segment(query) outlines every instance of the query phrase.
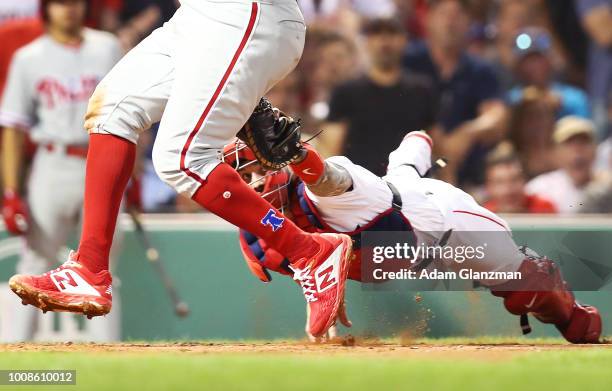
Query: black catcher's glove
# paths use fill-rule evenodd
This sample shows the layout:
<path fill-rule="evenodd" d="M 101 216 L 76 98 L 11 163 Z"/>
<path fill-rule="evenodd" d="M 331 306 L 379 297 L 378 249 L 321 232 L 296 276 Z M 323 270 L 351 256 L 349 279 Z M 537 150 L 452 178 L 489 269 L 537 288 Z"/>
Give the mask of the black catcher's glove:
<path fill-rule="evenodd" d="M 278 170 L 300 158 L 302 153 L 303 148 L 300 141 L 301 134 L 300 127 L 300 120 L 296 121 L 282 113 L 274 109 L 271 103 L 265 97 L 261 99 L 247 123 L 238 134 L 238 137 L 248 145 L 252 150 L 257 159 L 265 170 Z"/>

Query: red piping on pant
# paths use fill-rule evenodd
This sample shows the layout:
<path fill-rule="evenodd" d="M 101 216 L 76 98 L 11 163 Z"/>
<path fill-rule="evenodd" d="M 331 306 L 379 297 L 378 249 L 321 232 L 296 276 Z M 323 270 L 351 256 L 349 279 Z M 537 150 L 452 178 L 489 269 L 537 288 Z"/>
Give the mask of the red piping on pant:
<path fill-rule="evenodd" d="M 184 146 L 181 152 L 180 161 L 180 168 L 185 174 L 199 182 L 201 184 L 203 184 L 205 180 L 195 173 L 191 171 L 186 167 L 185 162 L 186 155 L 193 140 L 199 131 L 209 114 L 216 101 L 217 101 L 224 87 L 250 38 L 254 28 L 257 17 L 259 4 L 253 1 L 252 6 L 250 19 L 242 40 L 220 82 L 199 119 L 194 128 L 190 133 Z"/>
<path fill-rule="evenodd" d="M 508 227 L 492 218 L 484 215 L 472 212 L 460 210 L 455 210 L 452 212 L 456 213 L 460 213 L 467 214 L 483 218 L 488 220 L 500 226 L 506 230 L 507 231 L 509 230 Z"/>

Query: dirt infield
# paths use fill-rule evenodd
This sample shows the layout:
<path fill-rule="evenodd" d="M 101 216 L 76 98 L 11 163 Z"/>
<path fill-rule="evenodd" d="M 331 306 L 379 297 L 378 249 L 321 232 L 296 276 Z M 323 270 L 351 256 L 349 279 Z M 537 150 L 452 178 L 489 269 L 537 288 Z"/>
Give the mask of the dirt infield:
<path fill-rule="evenodd" d="M 523 354 L 546 351 L 571 350 L 575 351 L 596 348 L 612 349 L 612 344 L 586 345 L 575 345 L 556 343 L 492 343 L 488 344 L 476 343 L 455 344 L 421 343 L 406 344 L 365 340 L 358 341 L 350 337 L 326 343 L 288 342 L 258 342 L 254 343 L 218 342 L 134 343 L 101 344 L 93 343 L 56 343 L 40 344 L 24 343 L 0 345 L 0 352 L 68 352 L 91 353 L 123 353 L 146 354 L 166 353 L 189 354 L 252 354 L 315 355 L 366 356 L 374 355 L 388 357 L 427 358 L 467 358 L 477 360 L 502 360 Z"/>

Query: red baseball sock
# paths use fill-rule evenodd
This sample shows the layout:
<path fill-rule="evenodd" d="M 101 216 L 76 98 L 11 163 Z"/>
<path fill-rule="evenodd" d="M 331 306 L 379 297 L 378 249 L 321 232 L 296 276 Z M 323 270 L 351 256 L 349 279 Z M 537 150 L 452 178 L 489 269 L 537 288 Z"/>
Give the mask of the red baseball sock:
<path fill-rule="evenodd" d="M 316 184 L 319 179 L 324 173 L 324 162 L 322 158 L 316 150 L 311 145 L 304 143 L 303 145 L 306 151 L 306 155 L 303 160 L 297 163 L 294 163 L 290 165 L 293 172 L 306 184 Z"/>
<path fill-rule="evenodd" d="M 227 164 L 223 163 L 217 166 L 209 175 L 204 185 L 197 190 L 192 199 L 211 212 L 262 239 L 272 247 L 292 261 L 298 260 L 303 254 L 317 251 L 319 246 L 308 234 L 301 230 L 290 220 L 284 216 L 270 204 L 262 198 L 242 180 L 238 173 Z"/>
<path fill-rule="evenodd" d="M 109 260 L 109 255 L 120 205 L 123 195 L 134 166 L 136 145 L 127 140 L 116 136 L 103 134 L 91 134 L 90 139 L 86 168 L 83 227 L 78 251 L 77 260 L 91 271 L 96 273 L 102 270 L 108 270 Z"/>

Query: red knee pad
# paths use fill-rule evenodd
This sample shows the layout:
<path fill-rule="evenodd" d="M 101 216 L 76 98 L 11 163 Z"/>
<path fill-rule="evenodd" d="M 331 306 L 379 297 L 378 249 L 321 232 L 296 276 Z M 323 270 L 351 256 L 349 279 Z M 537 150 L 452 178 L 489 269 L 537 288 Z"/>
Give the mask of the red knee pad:
<path fill-rule="evenodd" d="M 545 323 L 560 324 L 564 324 L 569 321 L 574 307 L 574 299 L 572 294 L 567 291 L 545 291 L 527 292 L 519 291 L 517 292 L 510 292 L 504 299 L 504 305 L 509 312 L 515 315 L 521 315 L 531 313 L 539 320 Z"/>
<path fill-rule="evenodd" d="M 574 296 L 568 289 L 556 264 L 547 258 L 527 257 L 518 269 L 521 274 L 521 280 L 513 280 L 492 289 L 494 295 L 504 297 L 504 304 L 508 311 L 516 315 L 532 313 L 539 319 L 546 323 L 560 323 L 568 321 L 573 310 Z"/>

